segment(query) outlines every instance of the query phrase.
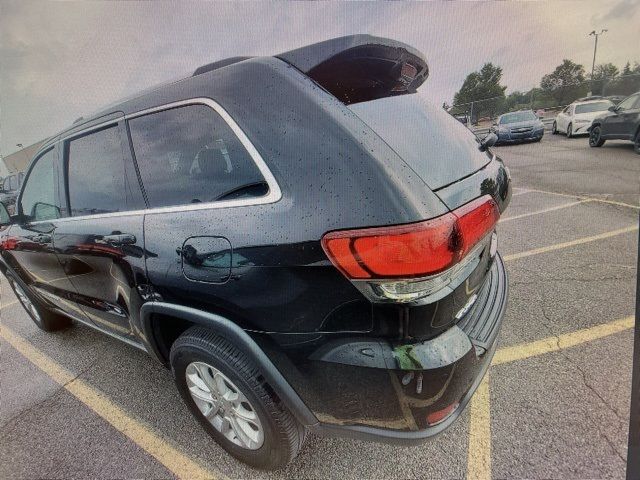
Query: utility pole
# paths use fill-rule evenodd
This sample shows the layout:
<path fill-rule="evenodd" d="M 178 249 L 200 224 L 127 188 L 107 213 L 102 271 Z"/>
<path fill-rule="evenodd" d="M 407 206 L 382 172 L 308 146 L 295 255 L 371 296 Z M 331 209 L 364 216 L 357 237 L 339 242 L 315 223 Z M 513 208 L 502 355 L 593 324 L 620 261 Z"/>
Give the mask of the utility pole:
<path fill-rule="evenodd" d="M 588 34 L 590 35 L 588 36 L 594 36 L 595 38 L 594 50 L 592 66 L 591 77 L 591 92 L 592 96 L 593 94 L 594 79 L 593 79 L 595 67 L 596 56 L 598 41 L 598 37 L 608 31 L 607 29 L 603 29 L 598 33 L 594 30 Z"/>

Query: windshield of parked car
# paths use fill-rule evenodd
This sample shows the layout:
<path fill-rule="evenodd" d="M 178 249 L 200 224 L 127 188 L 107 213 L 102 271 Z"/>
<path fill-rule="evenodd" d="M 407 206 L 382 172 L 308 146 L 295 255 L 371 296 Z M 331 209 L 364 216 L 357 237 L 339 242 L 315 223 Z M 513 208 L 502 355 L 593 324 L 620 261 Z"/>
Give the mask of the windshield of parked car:
<path fill-rule="evenodd" d="M 576 105 L 575 109 L 575 113 L 577 114 L 595 112 L 608 110 L 607 109 L 614 104 L 608 101 L 604 101 L 602 102 L 596 102 L 592 103 L 580 104 Z"/>
<path fill-rule="evenodd" d="M 535 115 L 532 111 L 527 111 L 523 112 L 516 112 L 503 115 L 500 119 L 499 124 L 505 124 L 522 122 L 527 121 L 536 120 L 537 117 Z"/>

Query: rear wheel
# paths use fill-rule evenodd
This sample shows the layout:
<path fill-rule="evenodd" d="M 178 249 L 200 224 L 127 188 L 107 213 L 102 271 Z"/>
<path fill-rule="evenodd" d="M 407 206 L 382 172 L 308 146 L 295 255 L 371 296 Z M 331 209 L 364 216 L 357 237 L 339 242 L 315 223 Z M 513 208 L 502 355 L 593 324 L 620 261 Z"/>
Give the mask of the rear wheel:
<path fill-rule="evenodd" d="M 590 147 L 601 147 L 605 142 L 601 135 L 601 127 L 599 126 L 593 126 L 591 129 L 589 136 L 589 143 Z"/>
<path fill-rule="evenodd" d="M 634 149 L 635 153 L 640 154 L 640 128 L 636 133 L 634 141 Z"/>
<path fill-rule="evenodd" d="M 41 329 L 45 331 L 54 331 L 63 329 L 69 326 L 72 321 L 68 318 L 54 313 L 50 311 L 25 288 L 21 284 L 13 275 L 7 273 L 7 280 L 19 301 L 36 325 Z"/>
<path fill-rule="evenodd" d="M 194 416 L 219 445 L 237 459 L 254 467 L 271 470 L 282 467 L 296 456 L 303 442 L 305 431 L 271 389 L 258 369 L 246 355 L 221 336 L 206 328 L 195 326 L 186 331 L 176 340 L 171 349 L 170 360 L 178 390 Z"/>
<path fill-rule="evenodd" d="M 558 134 L 557 123 L 555 120 L 552 125 L 551 133 L 554 135 L 556 135 Z"/>
<path fill-rule="evenodd" d="M 572 124 L 570 123 L 567 128 L 567 138 L 572 138 L 572 133 L 573 135 L 572 128 Z"/>

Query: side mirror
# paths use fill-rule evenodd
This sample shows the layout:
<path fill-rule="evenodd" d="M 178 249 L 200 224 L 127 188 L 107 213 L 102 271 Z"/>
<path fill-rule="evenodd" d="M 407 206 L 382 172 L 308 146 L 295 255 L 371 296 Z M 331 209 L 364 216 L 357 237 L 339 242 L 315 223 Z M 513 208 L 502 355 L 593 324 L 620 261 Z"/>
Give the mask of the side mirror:
<path fill-rule="evenodd" d="M 480 141 L 479 148 L 478 146 L 479 150 L 484 152 L 485 151 L 490 147 L 494 145 L 495 145 L 498 140 L 498 136 L 494 133 L 492 132 L 488 134 Z"/>
<path fill-rule="evenodd" d="M 0 202 L 0 227 L 8 226 L 12 223 L 11 221 L 11 217 L 6 207 L 3 203 Z"/>
<path fill-rule="evenodd" d="M 36 202 L 33 207 L 32 212 L 32 218 L 40 220 L 50 220 L 60 218 L 60 209 L 59 207 L 42 202 Z"/>
<path fill-rule="evenodd" d="M 616 105 L 611 105 L 608 109 L 608 111 L 615 112 L 617 112 L 618 108 Z"/>

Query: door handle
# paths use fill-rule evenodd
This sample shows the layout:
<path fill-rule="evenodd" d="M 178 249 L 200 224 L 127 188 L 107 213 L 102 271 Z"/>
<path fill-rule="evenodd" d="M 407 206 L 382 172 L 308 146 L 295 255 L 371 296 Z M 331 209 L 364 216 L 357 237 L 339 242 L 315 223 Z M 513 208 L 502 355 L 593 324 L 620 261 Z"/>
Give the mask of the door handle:
<path fill-rule="evenodd" d="M 132 234 L 112 234 L 103 236 L 95 240 L 95 243 L 103 244 L 116 245 L 130 245 L 136 243 L 136 237 Z"/>

